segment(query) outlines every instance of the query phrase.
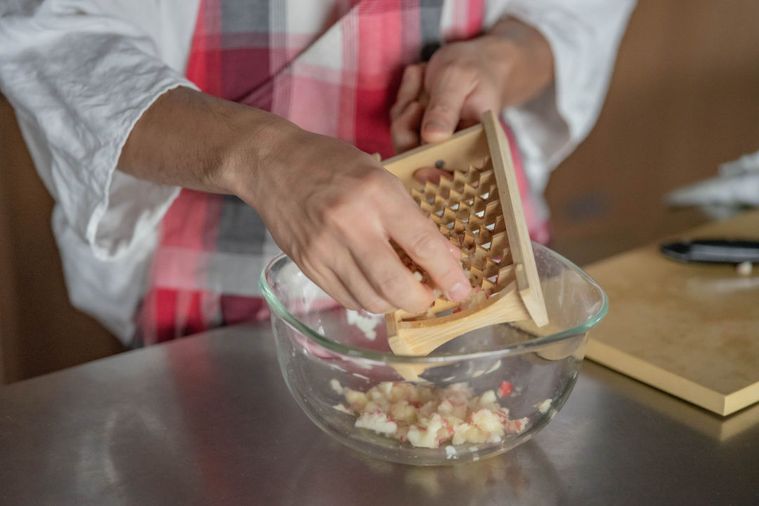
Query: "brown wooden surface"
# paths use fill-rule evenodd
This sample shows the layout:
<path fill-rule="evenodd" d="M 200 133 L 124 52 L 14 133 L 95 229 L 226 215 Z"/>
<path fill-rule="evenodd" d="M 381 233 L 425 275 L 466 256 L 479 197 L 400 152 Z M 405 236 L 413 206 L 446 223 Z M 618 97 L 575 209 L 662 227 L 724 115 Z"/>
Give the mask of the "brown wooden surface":
<path fill-rule="evenodd" d="M 553 248 L 581 264 L 600 259 L 704 222 L 706 218 L 694 210 L 668 211 L 662 203 L 662 196 L 676 187 L 715 175 L 719 164 L 759 149 L 759 38 L 757 34 L 759 3 L 755 0 L 639 0 L 623 41 L 606 104 L 594 129 L 585 143 L 557 169 L 548 187 L 547 196 L 552 212 Z"/>
<path fill-rule="evenodd" d="M 57 250 L 52 234 L 50 221 L 52 200 L 37 175 L 16 125 L 12 109 L 4 99 L 0 98 L 0 384 L 27 378 L 112 354 L 124 349 L 116 340 L 92 319 L 71 307 L 68 300 Z"/>
<path fill-rule="evenodd" d="M 512 159 L 509 143 L 497 117 L 491 110 L 483 115 L 482 122 L 487 139 L 497 185 L 501 207 L 509 239 L 509 246 L 515 266 L 516 281 L 520 296 L 532 319 L 539 328 L 548 324 L 547 312 L 528 229 Z"/>
<path fill-rule="evenodd" d="M 587 357 L 719 414 L 729 414 L 759 400 L 759 268 L 749 276 L 738 275 L 734 266 L 678 263 L 661 256 L 657 243 L 590 265 L 587 270 L 608 293 L 610 309 L 607 317 L 591 333 Z M 700 237 L 759 238 L 759 210 L 724 221 L 711 223 L 677 236 L 689 239 Z"/>

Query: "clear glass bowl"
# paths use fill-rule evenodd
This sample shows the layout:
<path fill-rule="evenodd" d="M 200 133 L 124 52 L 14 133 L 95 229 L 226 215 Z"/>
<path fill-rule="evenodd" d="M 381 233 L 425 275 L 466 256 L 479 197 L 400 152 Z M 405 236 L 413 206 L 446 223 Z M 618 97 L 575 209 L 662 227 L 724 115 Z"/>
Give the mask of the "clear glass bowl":
<path fill-rule="evenodd" d="M 273 260 L 262 273 L 260 284 L 270 310 L 279 363 L 286 383 L 297 403 L 317 426 L 346 445 L 374 457 L 396 462 L 419 465 L 437 465 L 477 460 L 502 453 L 526 441 L 549 422 L 563 405 L 574 386 L 583 357 L 588 331 L 604 317 L 607 311 L 607 299 L 602 289 L 580 268 L 548 248 L 533 244 L 550 322 L 548 326 L 539 329 L 527 322 L 495 325 L 471 332 L 451 341 L 426 357 L 394 356 L 386 343 L 384 316 L 350 311 L 340 306 L 308 279 L 287 256 L 280 256 Z M 346 399 L 345 389 L 361 393 L 380 385 L 408 385 L 398 371 L 420 371 L 420 380 L 414 382 L 413 390 L 423 389 L 423 397 L 431 392 L 447 397 L 484 396 L 480 401 L 472 400 L 464 425 L 456 425 L 459 441 L 446 440 L 444 430 L 438 447 L 421 447 L 411 444 L 411 435 L 397 439 L 356 425 L 358 414 Z M 467 427 L 479 426 L 471 415 L 485 405 L 496 406 L 505 433 L 467 432 Z M 418 408 L 425 400 L 414 397 L 411 403 Z M 399 392 L 409 392 L 408 387 L 397 387 Z M 433 403 L 437 411 L 447 412 Z"/>

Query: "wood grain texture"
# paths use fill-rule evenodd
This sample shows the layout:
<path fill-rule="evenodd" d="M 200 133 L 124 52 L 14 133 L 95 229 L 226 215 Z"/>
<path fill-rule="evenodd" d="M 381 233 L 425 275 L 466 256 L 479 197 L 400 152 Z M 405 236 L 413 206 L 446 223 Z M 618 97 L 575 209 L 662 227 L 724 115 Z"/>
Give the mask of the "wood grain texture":
<path fill-rule="evenodd" d="M 604 367 L 598 367 L 593 369 L 592 375 L 600 380 L 643 409 L 649 409 L 666 416 L 670 420 L 715 441 L 723 442 L 731 440 L 759 425 L 759 402 L 727 417 L 720 416 L 691 403 L 685 402 L 672 395 L 664 395 L 658 390 L 640 382 L 631 381 L 626 377 Z"/>
<path fill-rule="evenodd" d="M 751 276 L 739 276 L 734 266 L 686 264 L 674 262 L 659 254 L 657 243 L 616 256 L 589 266 L 587 270 L 608 293 L 610 308 L 609 314 L 591 334 L 587 351 L 589 358 L 716 413 L 727 415 L 759 401 L 759 272 L 755 269 Z M 759 234 L 759 210 L 727 220 L 708 224 L 676 236 L 685 239 L 703 237 L 758 238 Z"/>
<path fill-rule="evenodd" d="M 516 268 L 516 280 L 520 295 L 532 319 L 539 328 L 549 323 L 533 251 L 508 142 L 498 119 L 491 110 L 483 114 L 482 120 L 497 182 L 497 186 L 512 255 Z"/>

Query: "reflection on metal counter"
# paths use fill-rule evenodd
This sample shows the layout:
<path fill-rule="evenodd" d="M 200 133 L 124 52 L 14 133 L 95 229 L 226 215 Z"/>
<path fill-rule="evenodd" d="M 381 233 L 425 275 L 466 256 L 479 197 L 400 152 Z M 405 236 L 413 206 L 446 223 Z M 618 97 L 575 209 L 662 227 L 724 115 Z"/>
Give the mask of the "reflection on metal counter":
<path fill-rule="evenodd" d="M 551 425 L 526 444 L 494 459 L 451 467 L 420 469 L 366 458 L 330 440 L 304 417 L 282 382 L 270 331 L 262 327 L 235 327 L 118 356 L 0 389 L 0 502 L 3 506 L 104 504 L 323 505 L 457 505 L 528 504 L 532 505 L 759 504 L 759 468 L 755 465 L 759 438 L 759 425 L 749 423 L 737 429 L 715 416 L 591 363 L 585 364 L 572 396 Z M 696 412 L 712 421 L 710 430 L 683 421 L 695 417 Z M 734 433 L 720 442 L 719 426 Z"/>

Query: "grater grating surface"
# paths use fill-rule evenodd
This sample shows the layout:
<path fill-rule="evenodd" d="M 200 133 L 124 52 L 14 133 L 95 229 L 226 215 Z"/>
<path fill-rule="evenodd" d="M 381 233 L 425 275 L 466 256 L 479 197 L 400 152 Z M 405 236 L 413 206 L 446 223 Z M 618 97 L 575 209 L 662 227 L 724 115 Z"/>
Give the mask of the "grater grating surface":
<path fill-rule="evenodd" d="M 453 309 L 475 309 L 494 294 L 508 288 L 515 280 L 514 266 L 511 258 L 507 234 L 490 156 L 485 158 L 463 168 L 455 168 L 446 176 L 441 177 L 438 183 L 430 182 L 420 183 L 410 191 L 412 197 L 428 218 L 435 222 L 442 234 L 461 251 L 461 264 L 473 288 L 473 297 L 461 304 L 455 304 L 440 298 L 427 314 L 415 315 L 400 311 L 398 315 L 401 322 L 419 321 L 446 316 Z M 400 248 L 396 250 L 406 266 L 413 272 L 419 272 L 424 283 L 431 285 L 431 280 Z"/>
<path fill-rule="evenodd" d="M 414 315 L 400 310 L 386 315 L 388 341 L 393 352 L 402 355 L 425 355 L 454 338 L 488 325 L 532 319 L 537 326 L 544 326 L 548 321 L 541 288 L 507 141 L 494 113 L 488 112 L 483 115 L 482 124 L 460 132 L 442 143 L 424 146 L 385 161 L 384 166 L 402 181 L 419 207 L 437 226 L 443 235 L 461 251 L 461 262 L 473 288 L 473 297 L 462 303 L 455 303 L 438 296 L 433 305 L 426 313 Z M 435 182 L 418 183 L 413 176 L 417 169 L 431 166 L 448 168 L 449 175 Z M 409 269 L 428 286 L 432 286 L 429 277 L 397 246 L 396 251 Z M 416 371 L 408 370 L 407 379 L 416 377 Z"/>

